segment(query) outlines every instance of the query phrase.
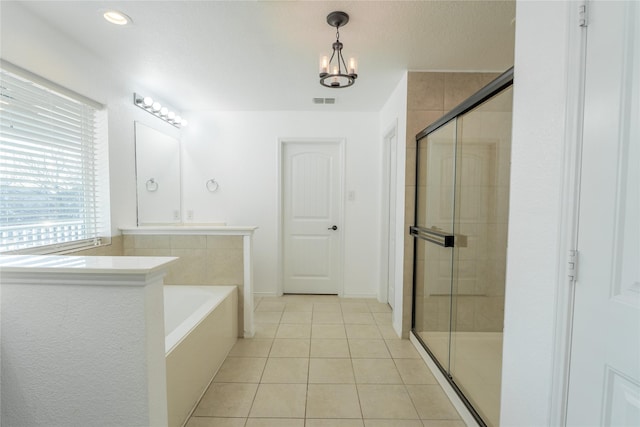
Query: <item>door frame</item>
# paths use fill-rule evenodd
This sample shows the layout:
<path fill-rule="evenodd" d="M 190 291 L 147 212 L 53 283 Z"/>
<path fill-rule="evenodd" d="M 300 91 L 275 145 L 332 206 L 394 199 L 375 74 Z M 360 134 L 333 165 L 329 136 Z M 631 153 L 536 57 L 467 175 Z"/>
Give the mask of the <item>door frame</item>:
<path fill-rule="evenodd" d="M 285 146 L 298 144 L 301 145 L 319 144 L 328 145 L 337 145 L 340 158 L 338 160 L 339 183 L 338 189 L 339 193 L 337 198 L 338 202 L 338 222 L 342 230 L 338 235 L 339 241 L 339 245 L 342 256 L 337 266 L 337 270 L 336 276 L 339 282 L 337 288 L 339 297 L 344 296 L 344 268 L 345 246 L 345 204 L 344 200 L 345 194 L 345 168 L 346 138 L 320 138 L 298 137 L 278 137 L 277 158 L 278 172 L 277 181 L 277 234 L 276 238 L 277 242 L 277 256 L 278 262 L 277 273 L 278 281 L 276 292 L 276 296 L 282 296 L 284 292 L 284 195 L 285 176 L 283 172 L 284 162 Z"/>
<path fill-rule="evenodd" d="M 388 243 L 392 236 L 390 228 L 390 217 L 389 212 L 390 194 L 389 190 L 391 182 L 395 183 L 396 199 L 397 202 L 397 191 L 398 169 L 397 164 L 398 152 L 397 148 L 398 126 L 397 118 L 382 136 L 382 176 L 381 223 L 380 279 L 381 277 L 378 295 L 378 301 L 382 303 L 389 303 L 388 299 L 389 283 L 389 264 L 393 263 L 395 266 L 395 253 L 390 253 L 388 249 Z M 396 139 L 396 164 L 394 168 L 391 168 L 391 156 L 390 141 L 394 136 Z M 394 284 L 394 296 L 397 291 L 397 283 Z"/>

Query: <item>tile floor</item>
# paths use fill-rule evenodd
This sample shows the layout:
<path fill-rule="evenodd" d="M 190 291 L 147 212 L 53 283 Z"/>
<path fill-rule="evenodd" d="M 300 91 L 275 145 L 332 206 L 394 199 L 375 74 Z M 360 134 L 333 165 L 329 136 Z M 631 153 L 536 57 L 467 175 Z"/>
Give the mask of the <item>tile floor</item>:
<path fill-rule="evenodd" d="M 256 334 L 253 339 L 240 339 L 228 356 L 185 427 L 270 427 L 464 427 L 459 416 L 411 343 L 397 338 L 392 328 L 390 307 L 373 299 L 341 299 L 335 296 L 285 296 L 277 298 L 256 298 L 255 314 Z"/>

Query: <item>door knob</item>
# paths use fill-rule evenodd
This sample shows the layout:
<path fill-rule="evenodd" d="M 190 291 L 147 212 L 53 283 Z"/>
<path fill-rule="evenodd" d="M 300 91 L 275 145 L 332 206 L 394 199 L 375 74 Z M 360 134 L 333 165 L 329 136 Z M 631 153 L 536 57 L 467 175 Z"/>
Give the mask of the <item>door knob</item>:
<path fill-rule="evenodd" d="M 334 231 L 338 229 L 339 228 L 335 225 L 332 225 L 334 226 L 328 228 L 328 230 L 332 230 Z"/>

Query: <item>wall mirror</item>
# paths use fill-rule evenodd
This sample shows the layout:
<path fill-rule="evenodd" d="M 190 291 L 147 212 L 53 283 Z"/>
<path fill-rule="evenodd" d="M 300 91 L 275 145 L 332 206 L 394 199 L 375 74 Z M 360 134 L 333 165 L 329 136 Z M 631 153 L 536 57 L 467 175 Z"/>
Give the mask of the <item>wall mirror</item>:
<path fill-rule="evenodd" d="M 137 217 L 138 225 L 176 224 L 181 222 L 181 185 L 180 162 L 180 145 L 179 140 L 138 122 L 135 123 L 136 180 L 137 184 Z"/>

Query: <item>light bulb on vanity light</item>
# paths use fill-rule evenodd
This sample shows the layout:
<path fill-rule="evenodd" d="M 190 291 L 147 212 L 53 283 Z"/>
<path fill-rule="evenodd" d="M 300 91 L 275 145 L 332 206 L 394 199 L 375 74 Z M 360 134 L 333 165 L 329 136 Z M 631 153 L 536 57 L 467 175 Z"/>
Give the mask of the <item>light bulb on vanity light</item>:
<path fill-rule="evenodd" d="M 153 111 L 156 112 L 160 111 L 162 107 L 160 103 L 158 102 L 154 102 L 152 106 Z"/>
<path fill-rule="evenodd" d="M 175 113 L 173 111 L 169 111 L 167 115 L 167 118 L 172 121 L 173 121 L 175 117 Z"/>
<path fill-rule="evenodd" d="M 162 107 L 160 111 L 160 115 L 164 117 L 166 117 L 168 113 L 168 108 L 164 107 Z"/>
<path fill-rule="evenodd" d="M 186 127 L 188 125 L 188 121 L 185 119 L 181 119 L 180 125 L 183 127 Z"/>
<path fill-rule="evenodd" d="M 152 98 L 150 97 L 144 97 L 142 101 L 144 107 L 147 108 L 151 107 L 153 104 L 154 103 Z"/>
<path fill-rule="evenodd" d="M 174 123 L 180 124 L 182 120 L 181 116 L 177 115 L 176 115 L 174 119 Z"/>

